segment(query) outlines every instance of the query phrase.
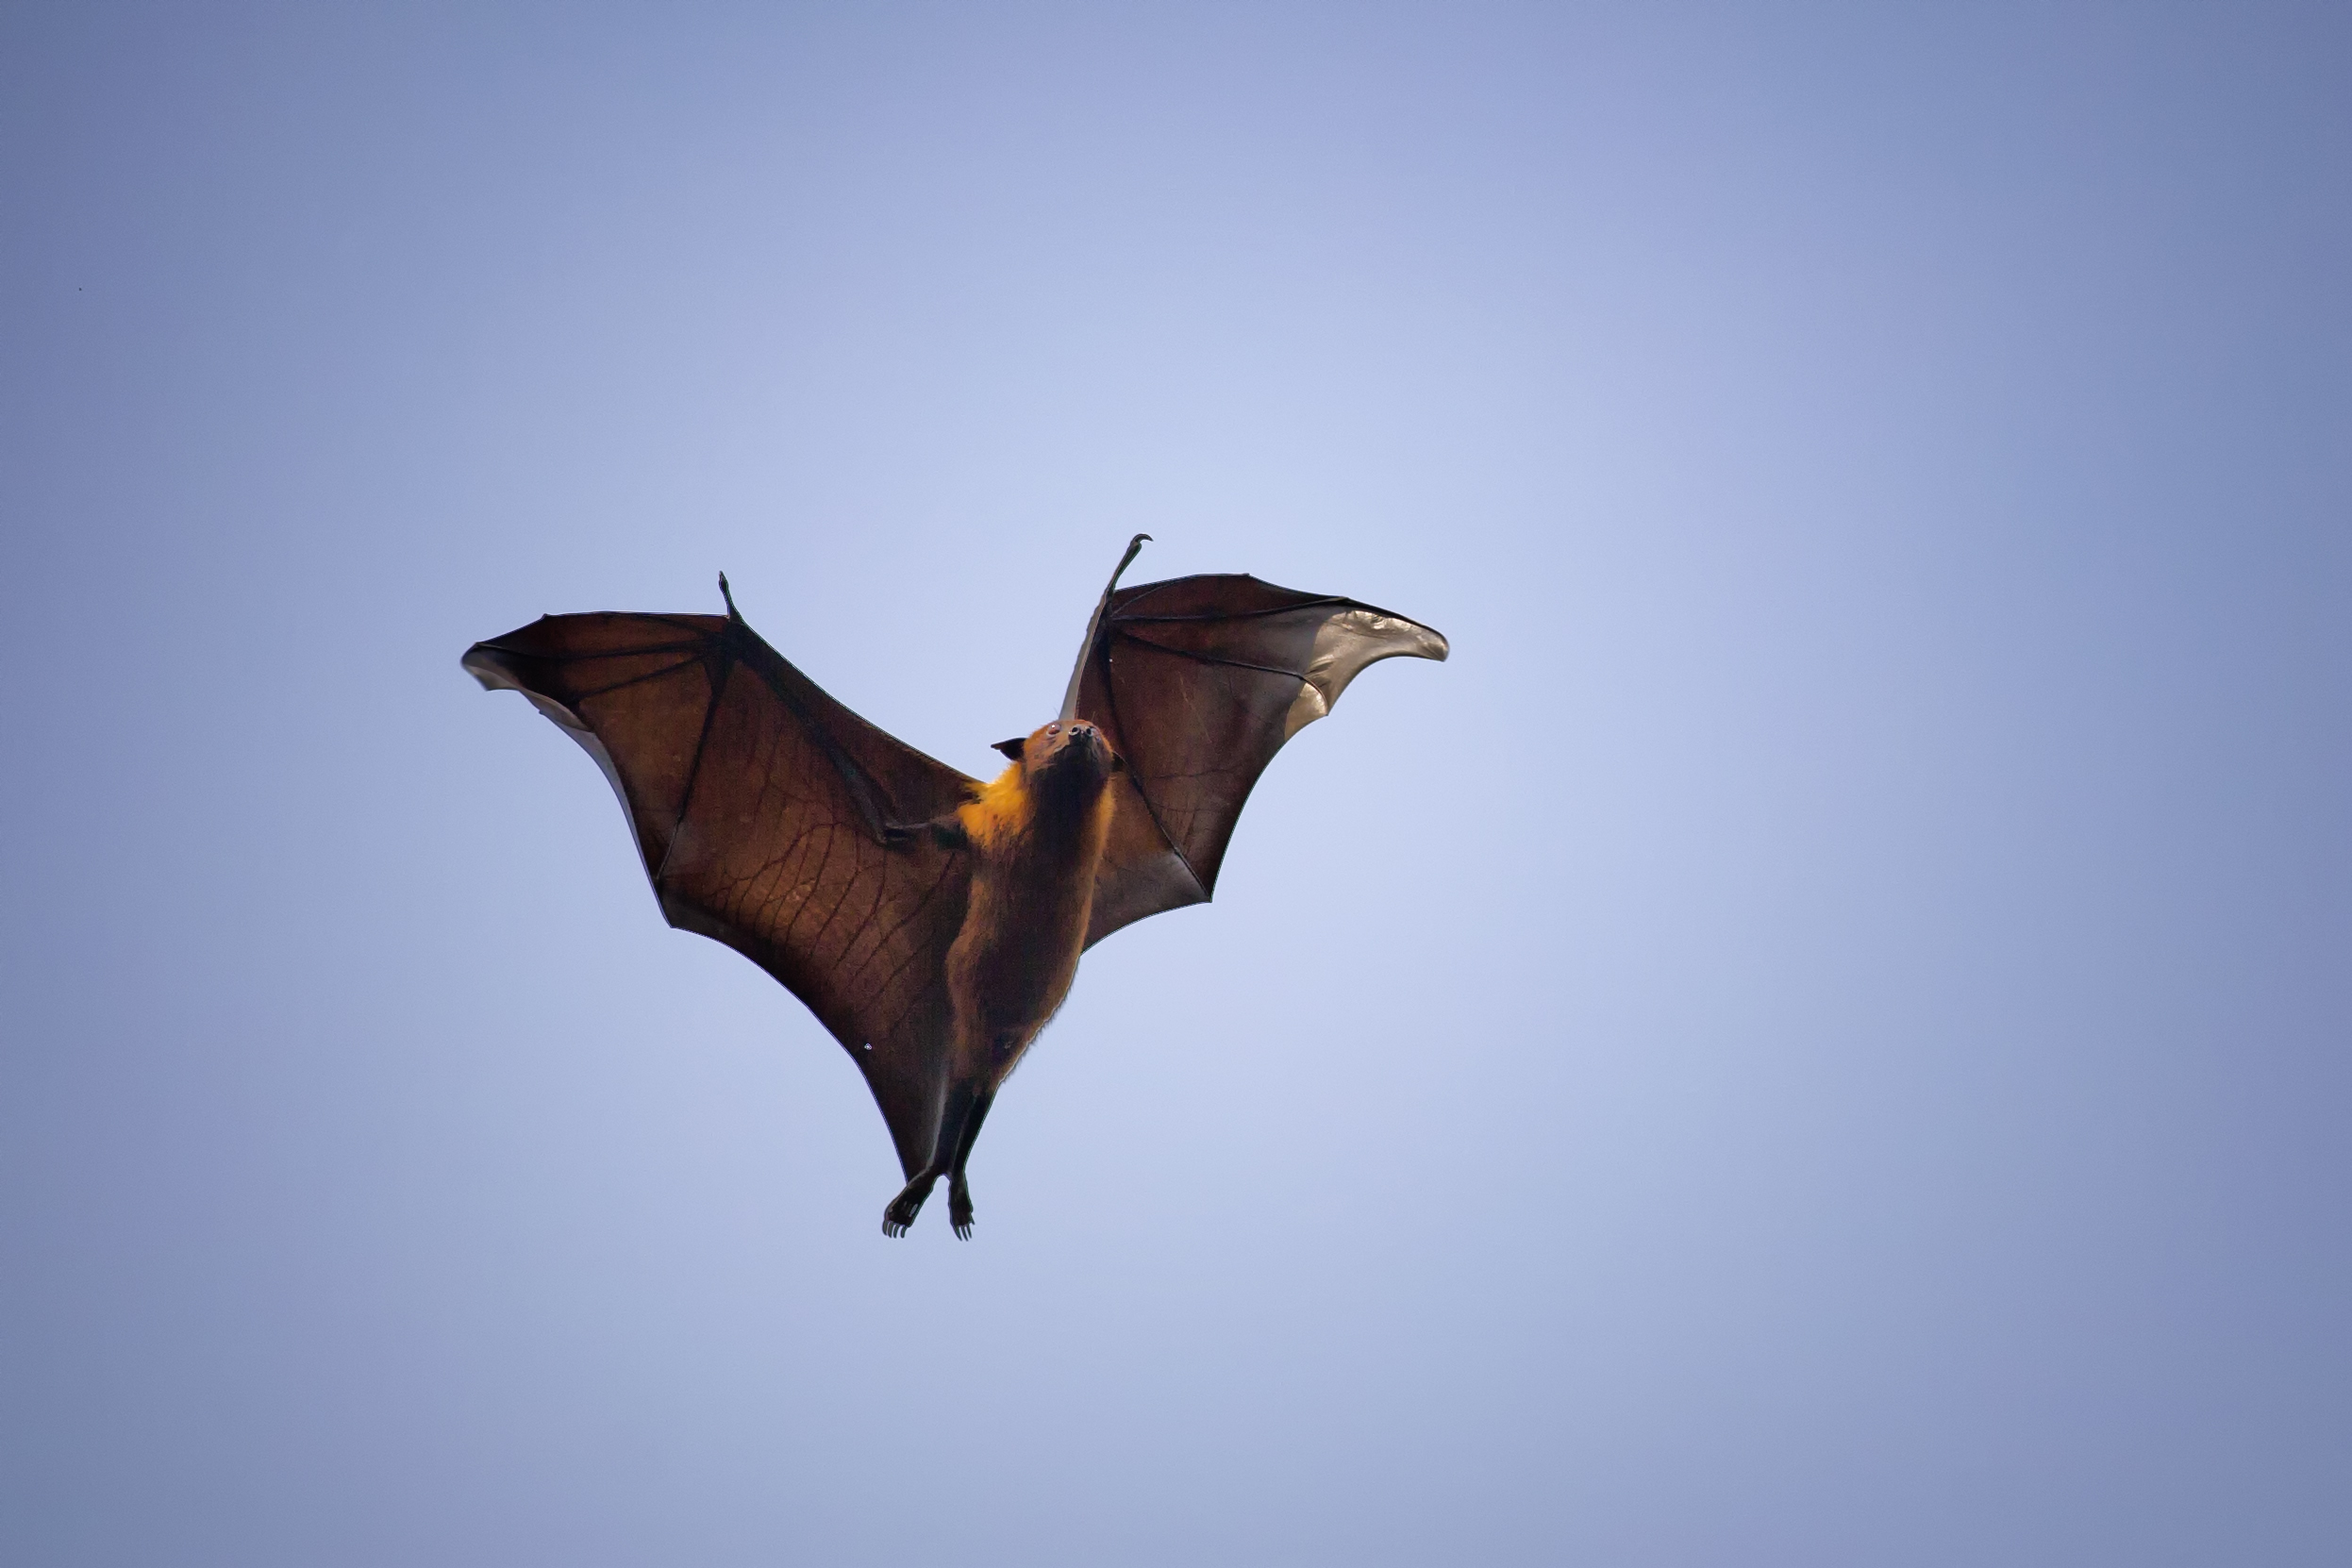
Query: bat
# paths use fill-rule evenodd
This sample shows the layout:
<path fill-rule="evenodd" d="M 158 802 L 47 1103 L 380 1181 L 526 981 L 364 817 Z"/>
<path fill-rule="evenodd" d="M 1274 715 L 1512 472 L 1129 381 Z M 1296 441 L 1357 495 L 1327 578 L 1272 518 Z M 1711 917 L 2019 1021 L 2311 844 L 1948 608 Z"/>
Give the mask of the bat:
<path fill-rule="evenodd" d="M 803 1001 L 852 1057 L 880 1107 L 907 1181 L 884 1213 L 885 1234 L 902 1236 L 943 1175 L 955 1233 L 968 1240 L 975 1215 L 965 1166 L 996 1092 L 1065 998 L 1084 949 L 1145 916 L 1209 900 L 1239 814 L 1259 774 L 1293 733 L 1326 713 L 1365 666 L 1394 656 L 1445 659 L 1447 641 L 1429 627 L 1354 599 L 1288 591 L 1244 575 L 1196 575 L 1123 589 L 1118 581 L 1150 535 L 1132 538 L 1093 611 L 1057 718 L 996 747 L 1009 765 L 985 784 L 906 745 L 831 698 L 748 627 L 721 575 L 725 615 L 599 613 L 550 616 L 469 648 L 461 663 L 487 690 L 516 689 L 595 759 L 618 796 L 665 919 L 741 951 Z"/>

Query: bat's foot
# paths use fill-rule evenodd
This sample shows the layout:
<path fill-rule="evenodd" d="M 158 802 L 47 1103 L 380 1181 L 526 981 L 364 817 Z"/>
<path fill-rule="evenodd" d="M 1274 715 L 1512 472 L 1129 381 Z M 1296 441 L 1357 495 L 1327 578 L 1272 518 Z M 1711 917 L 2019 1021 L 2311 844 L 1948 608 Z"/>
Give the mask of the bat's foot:
<path fill-rule="evenodd" d="M 950 1205 L 949 1214 L 952 1227 L 959 1240 L 970 1240 L 973 1231 L 974 1209 L 968 1183 L 959 1176 L 951 1179 Z"/>
<path fill-rule="evenodd" d="M 936 1181 L 936 1176 L 926 1173 L 912 1179 L 886 1208 L 882 1229 L 888 1237 L 903 1236 L 914 1221 Z"/>

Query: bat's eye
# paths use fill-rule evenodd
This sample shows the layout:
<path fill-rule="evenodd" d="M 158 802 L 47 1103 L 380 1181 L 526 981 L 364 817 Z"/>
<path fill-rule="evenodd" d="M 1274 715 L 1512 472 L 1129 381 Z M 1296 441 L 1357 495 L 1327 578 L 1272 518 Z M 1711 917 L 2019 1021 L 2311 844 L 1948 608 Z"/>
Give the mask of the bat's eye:
<path fill-rule="evenodd" d="M 1058 723 L 1050 723 L 1046 727 L 1046 733 L 1050 736 L 1059 734 L 1059 726 Z"/>

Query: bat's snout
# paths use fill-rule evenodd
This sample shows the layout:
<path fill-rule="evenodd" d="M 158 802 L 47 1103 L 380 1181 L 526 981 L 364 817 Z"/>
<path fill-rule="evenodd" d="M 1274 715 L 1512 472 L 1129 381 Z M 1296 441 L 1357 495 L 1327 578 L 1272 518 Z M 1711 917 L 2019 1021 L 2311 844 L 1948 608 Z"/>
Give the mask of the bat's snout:
<path fill-rule="evenodd" d="M 1075 753 L 1083 758 L 1097 772 L 1107 775 L 1120 771 L 1126 765 L 1112 749 L 1107 737 L 1095 725 L 1082 720 L 1069 723 L 1061 750 Z"/>

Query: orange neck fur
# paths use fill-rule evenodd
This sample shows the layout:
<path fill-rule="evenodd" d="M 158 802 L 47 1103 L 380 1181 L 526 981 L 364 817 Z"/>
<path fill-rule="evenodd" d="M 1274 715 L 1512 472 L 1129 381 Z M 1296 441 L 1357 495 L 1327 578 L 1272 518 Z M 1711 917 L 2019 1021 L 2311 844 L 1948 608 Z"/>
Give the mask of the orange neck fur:
<path fill-rule="evenodd" d="M 1026 786 L 1023 765 L 1015 761 L 993 779 L 977 787 L 976 798 L 958 809 L 958 820 L 974 844 L 984 855 L 1004 853 L 1013 841 L 1027 830 L 1035 815 L 1035 802 Z"/>

